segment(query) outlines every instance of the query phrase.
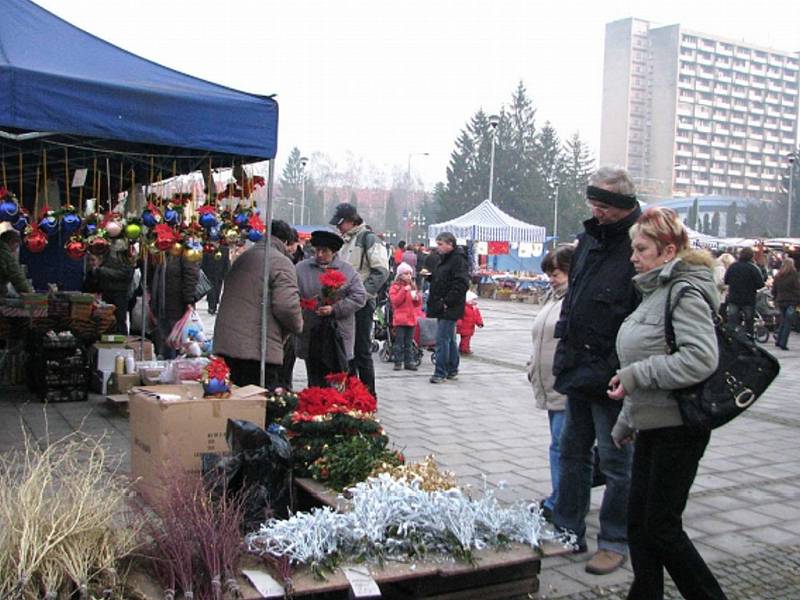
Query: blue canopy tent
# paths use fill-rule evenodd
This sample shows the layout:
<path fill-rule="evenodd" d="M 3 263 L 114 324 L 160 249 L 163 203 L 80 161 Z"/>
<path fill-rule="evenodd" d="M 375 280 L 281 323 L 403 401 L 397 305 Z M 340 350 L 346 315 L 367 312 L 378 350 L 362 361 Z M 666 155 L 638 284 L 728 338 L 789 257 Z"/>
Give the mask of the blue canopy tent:
<path fill-rule="evenodd" d="M 224 166 L 238 168 L 244 163 L 270 159 L 268 193 L 268 220 L 272 213 L 272 183 L 277 146 L 278 104 L 272 97 L 249 94 L 193 77 L 135 55 L 81 30 L 28 0 L 0 0 L 0 156 L 3 179 L 0 184 L 10 187 L 30 210 L 34 208 L 39 190 L 40 172 L 46 170 L 48 179 L 64 181 L 60 204 L 77 204 L 68 183 L 70 173 L 79 168 L 90 169 L 88 181 L 93 181 L 92 169 L 102 172 L 101 200 L 111 202 L 112 196 L 134 182 L 147 183 L 158 177 Z M 64 284 L 67 264 L 62 255 L 60 262 L 51 256 L 41 258 L 56 283 Z"/>

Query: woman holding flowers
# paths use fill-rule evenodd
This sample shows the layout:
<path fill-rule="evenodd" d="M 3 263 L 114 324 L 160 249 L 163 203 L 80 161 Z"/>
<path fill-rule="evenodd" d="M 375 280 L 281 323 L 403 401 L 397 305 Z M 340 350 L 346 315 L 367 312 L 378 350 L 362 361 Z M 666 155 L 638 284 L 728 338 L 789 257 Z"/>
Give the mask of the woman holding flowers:
<path fill-rule="evenodd" d="M 295 344 L 296 355 L 305 360 L 309 386 L 326 386 L 325 376 L 330 373 L 347 371 L 347 361 L 353 359 L 355 322 L 354 313 L 366 304 L 367 294 L 360 277 L 350 264 L 340 259 L 337 254 L 343 243 L 342 238 L 331 231 L 319 230 L 312 233 L 311 240 L 314 256 L 297 264 L 297 276 L 304 322 L 302 333 L 296 337 Z"/>

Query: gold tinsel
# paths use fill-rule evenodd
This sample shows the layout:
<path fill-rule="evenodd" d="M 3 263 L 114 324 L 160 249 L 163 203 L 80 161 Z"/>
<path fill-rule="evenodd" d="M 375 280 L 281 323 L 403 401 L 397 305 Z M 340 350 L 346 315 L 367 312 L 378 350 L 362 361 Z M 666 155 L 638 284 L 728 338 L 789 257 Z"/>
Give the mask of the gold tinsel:
<path fill-rule="evenodd" d="M 376 476 L 382 473 L 386 473 L 396 480 L 404 479 L 410 482 L 416 479 L 420 480 L 421 489 L 431 492 L 451 489 L 457 487 L 455 475 L 449 471 L 440 471 L 436 463 L 433 455 L 428 455 L 420 462 L 397 466 L 393 466 L 383 463 L 372 472 L 371 476 Z"/>

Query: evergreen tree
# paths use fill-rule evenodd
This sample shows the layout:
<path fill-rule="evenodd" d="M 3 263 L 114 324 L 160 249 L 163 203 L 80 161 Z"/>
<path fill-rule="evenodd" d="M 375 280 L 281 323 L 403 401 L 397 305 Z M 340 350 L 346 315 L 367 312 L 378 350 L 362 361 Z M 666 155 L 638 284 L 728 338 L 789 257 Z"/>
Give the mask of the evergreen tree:
<path fill-rule="evenodd" d="M 565 155 L 558 134 L 548 120 L 536 136 L 533 191 L 530 205 L 529 216 L 530 221 L 537 224 L 546 224 L 552 231 L 553 219 L 553 201 L 556 185 L 561 181 L 564 171 Z"/>
<path fill-rule="evenodd" d="M 291 221 L 293 213 L 295 217 L 295 221 L 299 224 L 300 220 L 300 204 L 302 192 L 303 168 L 300 162 L 301 154 L 299 148 L 294 147 L 290 152 L 280 178 L 279 179 L 279 187 L 280 191 L 274 207 L 275 217 Z"/>
<path fill-rule="evenodd" d="M 386 205 L 385 226 L 385 230 L 400 234 L 400 223 L 399 223 L 397 207 L 394 196 L 391 192 L 387 200 Z"/>
<path fill-rule="evenodd" d="M 702 233 L 710 235 L 711 229 L 711 225 L 710 218 L 708 212 L 703 215 L 703 221 Z"/>
<path fill-rule="evenodd" d="M 590 216 L 585 205 L 585 192 L 589 179 L 595 167 L 594 161 L 585 143 L 580 138 L 576 132 L 565 144 L 564 148 L 565 162 L 559 190 L 558 207 L 558 239 L 560 243 L 571 242 L 582 229 L 582 222 Z"/>
<path fill-rule="evenodd" d="M 711 229 L 710 234 L 718 238 L 720 227 L 720 214 L 718 211 L 714 211 L 713 215 L 711 219 Z"/>
<path fill-rule="evenodd" d="M 358 208 L 358 199 L 357 195 L 355 191 L 351 191 L 349 202 L 351 204 L 355 207 Z"/>
<path fill-rule="evenodd" d="M 688 223 L 688 227 L 696 231 L 701 230 L 698 226 L 699 206 L 699 202 L 698 198 L 695 198 L 690 209 L 689 210 L 687 219 Z"/>

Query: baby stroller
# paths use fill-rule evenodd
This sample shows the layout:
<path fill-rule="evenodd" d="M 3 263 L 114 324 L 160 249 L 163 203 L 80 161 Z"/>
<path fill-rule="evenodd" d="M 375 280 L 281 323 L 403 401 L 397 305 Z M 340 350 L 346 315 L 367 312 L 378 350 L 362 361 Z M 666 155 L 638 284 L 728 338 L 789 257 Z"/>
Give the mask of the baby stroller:
<path fill-rule="evenodd" d="M 754 338 L 760 343 L 768 342 L 770 334 L 777 331 L 780 310 L 775 305 L 774 300 L 769 289 L 766 286 L 757 292 L 754 316 L 754 328 L 753 326 Z"/>
<path fill-rule="evenodd" d="M 392 311 L 391 304 L 385 300 L 380 308 L 380 315 L 378 315 L 378 306 L 376 306 L 376 315 L 373 319 L 374 326 L 373 331 L 374 335 L 372 345 L 373 351 L 378 351 L 378 356 L 382 362 L 392 362 L 394 357 L 393 344 L 394 340 L 393 329 L 391 325 L 392 319 Z M 419 367 L 424 353 L 415 340 L 412 343 L 412 353 L 414 357 L 414 364 Z M 383 338 L 379 340 L 376 333 L 379 322 L 382 329 L 380 333 Z"/>
<path fill-rule="evenodd" d="M 386 341 L 389 335 L 391 320 L 389 313 L 390 309 L 388 300 L 385 296 L 378 300 L 373 315 L 373 323 L 371 341 L 371 352 L 378 352 L 380 348 L 381 342 Z"/>

